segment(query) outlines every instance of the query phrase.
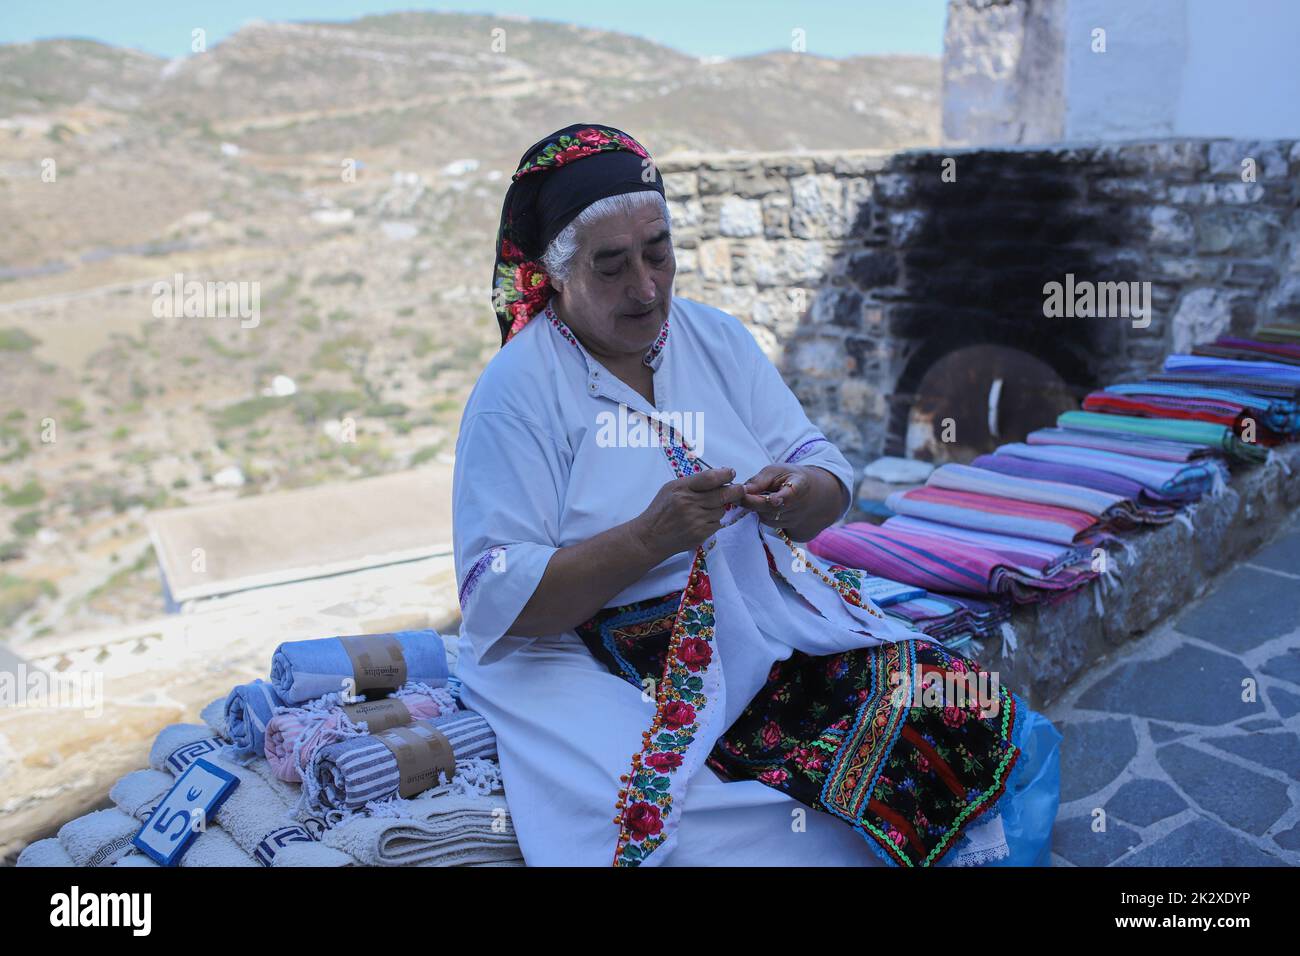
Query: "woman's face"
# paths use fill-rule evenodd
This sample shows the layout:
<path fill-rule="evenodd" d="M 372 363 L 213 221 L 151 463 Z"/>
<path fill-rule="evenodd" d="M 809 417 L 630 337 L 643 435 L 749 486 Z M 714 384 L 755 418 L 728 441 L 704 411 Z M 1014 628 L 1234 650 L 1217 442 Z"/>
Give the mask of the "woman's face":
<path fill-rule="evenodd" d="M 669 310 L 675 271 L 675 259 L 667 224 L 656 204 L 637 208 L 634 212 L 608 215 L 583 229 L 568 281 L 557 283 L 561 316 L 588 349 L 600 357 L 642 356 L 656 339 Z"/>

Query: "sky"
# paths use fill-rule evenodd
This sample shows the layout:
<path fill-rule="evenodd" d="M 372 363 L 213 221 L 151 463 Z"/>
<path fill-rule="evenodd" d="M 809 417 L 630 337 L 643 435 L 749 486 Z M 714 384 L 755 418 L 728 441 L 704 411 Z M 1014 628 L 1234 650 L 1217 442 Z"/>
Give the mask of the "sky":
<path fill-rule="evenodd" d="M 830 57 L 894 53 L 940 55 L 947 0 L 701 0 L 531 0 L 464 0 L 448 3 L 401 0 L 205 0 L 0 0 L 0 44 L 58 37 L 89 38 L 170 58 L 189 54 L 191 30 L 202 26 L 211 46 L 250 20 L 351 20 L 369 14 L 414 10 L 523 15 L 636 35 L 695 56 L 738 56 L 790 48 L 792 27 L 805 29 L 807 52 Z"/>

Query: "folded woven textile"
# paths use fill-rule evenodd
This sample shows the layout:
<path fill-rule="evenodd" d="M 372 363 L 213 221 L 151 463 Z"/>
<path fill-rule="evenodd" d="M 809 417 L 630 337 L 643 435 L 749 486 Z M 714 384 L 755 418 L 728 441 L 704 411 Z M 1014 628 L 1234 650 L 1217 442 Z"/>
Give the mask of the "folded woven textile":
<path fill-rule="evenodd" d="M 1036 430 L 1026 436 L 1025 443 L 1032 445 L 1064 445 L 1113 452 L 1138 457 L 1171 462 L 1185 462 L 1201 459 L 1222 456 L 1222 451 L 1204 445 L 1166 440 L 1102 430 L 1054 427 Z"/>
<path fill-rule="evenodd" d="M 965 639 L 992 640 L 1000 636 L 1002 624 L 1010 619 L 1011 601 L 1003 599 L 994 602 L 980 601 L 967 597 L 926 592 L 925 596 L 891 606 L 886 612 L 910 624 L 949 647 L 956 646 Z"/>
<path fill-rule="evenodd" d="M 257 679 L 250 683 L 234 687 L 226 699 L 224 712 L 226 732 L 240 753 L 262 753 L 266 730 L 276 708 L 284 705 L 284 700 L 277 694 L 273 685 L 261 679 Z"/>
<path fill-rule="evenodd" d="M 902 492 L 894 492 L 887 497 L 886 505 L 897 514 L 908 515 L 950 525 L 1069 545 L 1088 543 L 1104 537 L 1104 526 L 1094 515 L 1074 509 L 1014 500 L 995 496 L 926 486 Z"/>
<path fill-rule="evenodd" d="M 357 638 L 330 638 L 282 643 L 273 654 L 270 680 L 286 704 L 299 704 L 331 693 L 353 691 L 359 696 L 366 694 L 367 686 L 358 673 L 348 646 L 356 647 Z M 442 637 L 433 629 L 361 636 L 370 645 L 361 651 L 375 657 L 370 666 L 400 675 L 386 689 L 398 686 L 408 681 L 416 681 L 432 686 L 445 686 L 449 672 L 445 647 Z"/>
<path fill-rule="evenodd" d="M 1261 341 L 1230 336 L 1219 336 L 1213 344 L 1193 346 L 1192 354 L 1247 360 L 1267 360 L 1294 365 L 1300 365 L 1300 345 Z"/>
<path fill-rule="evenodd" d="M 1008 455 L 987 454 L 979 456 L 971 462 L 971 466 L 1016 476 L 1077 484 L 1121 496 L 1132 503 L 1135 515 L 1145 523 L 1157 524 L 1169 522 L 1176 512 L 1176 500 L 1151 490 L 1134 480 L 1115 473 L 1076 465 L 1066 465 Z"/>
<path fill-rule="evenodd" d="M 289 782 L 300 782 L 313 754 L 319 747 L 368 732 L 366 721 L 354 722 L 345 710 L 342 695 L 328 695 L 309 706 L 287 708 L 272 718 L 267 727 L 264 752 L 272 770 L 279 779 Z M 404 709 L 403 723 L 451 714 L 459 710 L 458 705 L 446 687 L 431 688 L 415 682 L 409 682 L 386 698 L 401 702 Z"/>
<path fill-rule="evenodd" d="M 1213 390 L 1223 395 L 1240 397 L 1217 397 L 1207 394 L 1211 389 L 1201 389 L 1195 394 L 1181 395 L 1152 393 L 1149 389 L 1166 388 L 1197 390 L 1197 386 L 1168 383 L 1153 383 L 1139 388 L 1149 390 L 1130 393 L 1121 393 L 1111 388 L 1091 393 L 1084 398 L 1083 407 L 1084 411 L 1153 418 L 1198 421 L 1229 427 L 1239 436 L 1247 437 L 1248 431 L 1254 434 L 1254 440 L 1266 445 L 1277 445 L 1295 430 L 1297 420 L 1293 403 L 1281 400 L 1270 403 L 1259 397 L 1224 389 Z"/>
<path fill-rule="evenodd" d="M 1300 323 L 1276 323 L 1258 327 L 1255 332 L 1256 338 L 1265 342 L 1274 343 L 1292 343 L 1300 345 Z"/>
<path fill-rule="evenodd" d="M 1262 396 L 1272 396 L 1294 401 L 1300 401 L 1300 385 L 1221 373 L 1181 371 L 1150 373 L 1147 380 L 1168 383 L 1185 383 L 1242 390 Z"/>
<path fill-rule="evenodd" d="M 1066 428 L 1076 427 L 1106 430 L 1206 445 L 1244 461 L 1261 461 L 1267 458 L 1267 449 L 1257 444 L 1244 442 L 1228 427 L 1205 422 L 1147 418 L 1079 411 L 1061 413 L 1057 420 L 1058 426 Z"/>
<path fill-rule="evenodd" d="M 906 515 L 895 515 L 880 526 L 887 530 L 923 534 L 965 542 L 991 551 L 1026 573 L 1048 577 L 1067 567 L 1089 561 L 1091 554 L 1090 548 L 979 531 L 935 522 Z"/>
<path fill-rule="evenodd" d="M 326 845 L 339 849 L 366 865 L 389 866 L 522 865 L 523 860 L 504 795 L 459 795 L 444 786 L 405 802 L 403 816 L 377 815 L 356 818 L 326 831 L 322 838 Z"/>
<path fill-rule="evenodd" d="M 883 578 L 863 575 L 860 593 L 871 600 L 882 609 L 919 597 L 923 597 L 926 593 L 924 589 Z"/>
<path fill-rule="evenodd" d="M 1126 496 L 1096 489 L 1075 483 L 1042 479 L 954 463 L 943 465 L 931 475 L 928 484 L 935 487 L 1070 509 L 1092 515 L 1109 527 L 1120 529 L 1131 528 L 1143 522 L 1136 504 Z"/>
<path fill-rule="evenodd" d="M 994 453 L 995 457 L 1011 456 L 1036 461 L 1044 461 L 1066 466 L 1075 466 L 1109 472 L 1135 481 L 1168 500 L 1183 502 L 1197 499 L 1212 490 L 1226 479 L 1226 468 L 1218 459 L 1204 459 L 1189 463 L 1171 462 L 1083 447 L 1033 444 L 1009 443 L 999 447 Z"/>
<path fill-rule="evenodd" d="M 364 809 L 369 804 L 397 797 L 400 785 L 400 775 L 397 759 L 390 748 L 369 734 L 325 746 L 316 751 L 304 779 L 303 796 L 307 807 L 353 811 Z M 496 760 L 496 736 L 483 716 L 470 711 L 460 711 L 452 715 L 419 721 L 411 726 L 429 726 L 445 736 L 450 744 L 457 765 L 478 759 Z"/>
<path fill-rule="evenodd" d="M 1210 356 L 1179 354 L 1172 354 L 1165 357 L 1163 371 L 1170 373 L 1218 374 L 1240 378 L 1300 386 L 1300 367 L 1270 360 L 1245 360 L 1221 358 Z"/>
<path fill-rule="evenodd" d="M 1019 603 L 1032 603 L 1079 587 L 1098 575 L 1094 571 L 1070 568 L 1048 577 L 1022 572 L 995 552 L 950 537 L 887 529 L 866 523 L 851 523 L 825 529 L 808 544 L 809 551 L 826 560 L 925 588 L 930 593 L 967 595 L 979 598 L 1007 596 Z"/>
<path fill-rule="evenodd" d="M 1185 399 L 1205 399 L 1225 402 L 1233 406 L 1240 406 L 1243 412 L 1253 414 L 1263 425 L 1280 432 L 1291 432 L 1300 427 L 1300 404 L 1290 399 L 1258 394 L 1244 389 L 1209 386 L 1198 383 L 1145 381 L 1134 383 L 1118 383 L 1107 387 L 1105 391 L 1119 394 L 1148 396 L 1152 395 Z"/>

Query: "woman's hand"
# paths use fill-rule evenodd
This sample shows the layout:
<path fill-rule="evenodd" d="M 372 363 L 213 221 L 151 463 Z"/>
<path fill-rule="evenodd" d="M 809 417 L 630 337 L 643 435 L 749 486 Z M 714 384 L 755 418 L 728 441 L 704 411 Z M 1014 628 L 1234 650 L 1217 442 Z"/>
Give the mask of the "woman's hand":
<path fill-rule="evenodd" d="M 743 486 L 727 484 L 735 477 L 735 470 L 730 468 L 714 468 L 664 484 L 644 512 L 633 521 L 638 536 L 648 551 L 662 560 L 681 551 L 693 551 L 718 530 L 727 505 L 741 502 L 744 492 Z"/>
<path fill-rule="evenodd" d="M 789 464 L 772 464 L 765 467 L 743 483 L 745 494 L 741 505 L 756 512 L 761 522 L 775 528 L 785 528 L 793 539 L 801 541 L 809 540 L 835 520 L 843 510 L 845 500 L 843 487 L 838 479 L 821 467 Z"/>

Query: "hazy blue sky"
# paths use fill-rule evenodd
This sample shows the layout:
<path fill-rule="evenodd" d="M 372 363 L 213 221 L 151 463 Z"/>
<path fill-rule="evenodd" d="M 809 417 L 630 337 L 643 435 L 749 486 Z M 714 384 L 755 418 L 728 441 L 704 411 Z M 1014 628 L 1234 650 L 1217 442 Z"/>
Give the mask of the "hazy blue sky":
<path fill-rule="evenodd" d="M 211 46 L 250 20 L 349 20 L 367 14 L 417 9 L 525 15 L 638 35 L 690 54 L 735 56 L 789 48 L 792 27 L 805 29 L 808 52 L 828 56 L 892 53 L 940 54 L 947 0 L 695 0 L 549 0 L 545 2 L 513 0 L 463 0 L 451 3 L 421 3 L 416 0 L 214 0 L 0 0 L 0 44 L 54 37 L 83 37 L 170 57 L 188 54 L 191 29 L 203 27 Z"/>

